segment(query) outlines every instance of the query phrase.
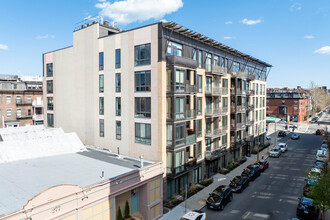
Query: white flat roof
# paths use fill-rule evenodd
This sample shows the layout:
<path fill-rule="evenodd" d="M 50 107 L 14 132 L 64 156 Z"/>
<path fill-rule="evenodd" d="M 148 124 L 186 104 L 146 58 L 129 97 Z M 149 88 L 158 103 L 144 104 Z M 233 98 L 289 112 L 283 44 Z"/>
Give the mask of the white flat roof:
<path fill-rule="evenodd" d="M 0 164 L 0 193 L 1 197 L 0 202 L 0 215 L 10 213 L 22 209 L 25 204 L 34 196 L 50 187 L 61 184 L 69 184 L 78 185 L 83 188 L 121 175 L 139 169 L 140 165 L 140 161 L 130 158 L 120 157 L 92 148 L 88 148 L 88 151 L 70 154 L 66 154 L 47 157 L 23 160 Z M 152 163 L 144 161 L 144 167 Z M 104 171 L 104 179 L 101 178 L 102 171 Z"/>

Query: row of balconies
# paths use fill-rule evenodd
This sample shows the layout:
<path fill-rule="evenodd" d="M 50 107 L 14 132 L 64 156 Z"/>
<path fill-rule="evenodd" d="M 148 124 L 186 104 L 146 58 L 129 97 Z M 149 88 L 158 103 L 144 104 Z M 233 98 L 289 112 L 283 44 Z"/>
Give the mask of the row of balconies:
<path fill-rule="evenodd" d="M 216 117 L 228 114 L 228 108 L 222 107 L 223 108 L 219 108 L 221 107 L 215 108 L 211 106 L 212 107 L 209 107 L 205 108 L 205 115 L 208 117 Z"/>
<path fill-rule="evenodd" d="M 216 138 L 227 134 L 227 128 L 226 126 L 222 126 L 224 127 L 213 129 L 214 130 L 210 129 L 205 129 L 205 137 L 210 138 Z"/>
<path fill-rule="evenodd" d="M 195 85 L 186 84 L 184 85 L 168 85 L 167 88 L 167 92 L 170 93 L 193 94 L 197 93 L 197 86 Z"/>
<path fill-rule="evenodd" d="M 17 106 L 32 105 L 34 107 L 43 107 L 43 103 L 44 102 L 40 101 L 39 102 L 34 100 L 34 101 L 31 102 L 25 101 L 18 99 L 17 101 L 16 99 L 16 104 Z"/>
<path fill-rule="evenodd" d="M 198 61 L 191 58 L 181 56 L 171 55 L 166 57 L 168 63 L 173 65 L 186 67 L 189 68 L 193 69 L 197 69 L 198 65 Z M 207 74 L 221 75 L 225 75 L 229 73 L 231 73 L 229 72 L 227 67 L 223 67 L 212 64 L 210 66 L 206 66 L 205 70 Z M 232 77 L 236 77 L 244 79 L 247 79 L 248 81 L 255 80 L 255 76 L 251 74 L 247 74 L 247 73 L 243 71 L 233 72 L 232 70 Z"/>
<path fill-rule="evenodd" d="M 227 95 L 228 93 L 228 88 L 226 87 L 218 87 L 206 86 L 205 89 L 205 93 L 206 95 L 219 96 Z"/>

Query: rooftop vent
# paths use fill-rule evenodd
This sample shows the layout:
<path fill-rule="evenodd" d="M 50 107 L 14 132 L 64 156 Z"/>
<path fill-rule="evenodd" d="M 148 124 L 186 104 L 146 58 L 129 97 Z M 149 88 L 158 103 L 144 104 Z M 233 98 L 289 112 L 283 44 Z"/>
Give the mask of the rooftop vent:
<path fill-rule="evenodd" d="M 86 28 L 86 25 L 81 25 L 81 29 Z"/>
<path fill-rule="evenodd" d="M 104 21 L 103 24 L 104 25 L 108 27 L 110 26 L 109 21 Z"/>

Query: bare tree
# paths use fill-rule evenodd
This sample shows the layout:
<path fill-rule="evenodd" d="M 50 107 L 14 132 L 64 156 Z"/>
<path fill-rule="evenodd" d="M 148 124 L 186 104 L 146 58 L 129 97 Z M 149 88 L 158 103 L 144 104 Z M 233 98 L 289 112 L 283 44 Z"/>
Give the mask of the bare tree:
<path fill-rule="evenodd" d="M 312 96 L 312 100 L 313 112 L 318 112 L 324 109 L 325 109 L 326 106 L 330 105 L 330 95 L 329 95 L 327 90 L 320 88 L 317 84 L 312 81 L 311 80 L 309 90 Z"/>

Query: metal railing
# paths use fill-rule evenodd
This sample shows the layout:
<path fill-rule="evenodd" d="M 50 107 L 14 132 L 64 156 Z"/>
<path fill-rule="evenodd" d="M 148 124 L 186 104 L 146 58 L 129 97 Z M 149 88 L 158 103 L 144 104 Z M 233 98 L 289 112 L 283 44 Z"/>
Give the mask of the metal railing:
<path fill-rule="evenodd" d="M 167 113 L 167 119 L 170 120 L 176 121 L 185 120 L 190 120 L 196 118 L 196 110 L 192 109 L 190 109 L 183 112 L 173 113 Z"/>
<path fill-rule="evenodd" d="M 38 120 L 36 121 L 43 120 L 43 114 L 37 115 L 39 114 L 34 114 L 33 116 L 33 120 Z"/>
<path fill-rule="evenodd" d="M 205 108 L 205 115 L 208 116 L 217 116 L 224 115 L 228 113 L 228 108 Z"/>
<path fill-rule="evenodd" d="M 205 136 L 207 137 L 214 138 L 227 134 L 227 127 L 224 126 L 224 127 L 219 128 L 211 130 L 212 129 L 205 129 Z"/>
<path fill-rule="evenodd" d="M 197 86 L 195 85 L 186 84 L 184 85 L 167 85 L 167 92 L 174 93 L 197 93 Z"/>
<path fill-rule="evenodd" d="M 193 134 L 186 137 L 186 145 L 190 145 L 196 143 L 196 136 L 197 135 Z"/>

